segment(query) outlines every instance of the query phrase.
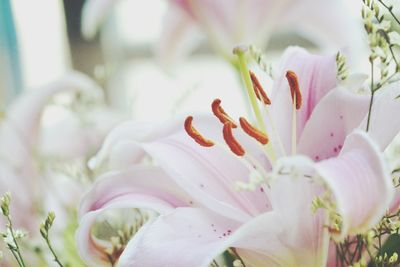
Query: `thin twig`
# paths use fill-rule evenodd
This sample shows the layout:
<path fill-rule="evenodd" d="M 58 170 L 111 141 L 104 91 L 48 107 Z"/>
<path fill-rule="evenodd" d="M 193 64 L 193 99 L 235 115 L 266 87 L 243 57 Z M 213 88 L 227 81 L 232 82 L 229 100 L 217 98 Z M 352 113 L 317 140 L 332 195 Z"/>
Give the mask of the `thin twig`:
<path fill-rule="evenodd" d="M 15 243 L 16 250 L 15 250 L 19 258 L 19 262 L 22 267 L 24 267 L 26 266 L 23 259 L 22 255 L 21 255 L 19 246 L 17 241 L 16 240 L 15 234 L 13 228 L 11 219 L 9 215 L 7 216 L 6 216 L 8 223 L 10 233 L 13 239 L 14 245 Z"/>
<path fill-rule="evenodd" d="M 369 131 L 371 116 L 372 111 L 372 107 L 374 99 L 375 91 L 377 90 L 374 90 L 374 64 L 373 59 L 370 59 L 371 67 L 371 96 L 369 106 L 368 116 L 367 121 L 366 131 L 368 132 Z"/>
<path fill-rule="evenodd" d="M 394 15 L 393 9 L 394 8 L 390 7 L 383 2 L 383 0 L 378 0 L 378 2 L 382 4 L 390 13 L 397 23 L 400 25 L 400 21 L 395 14 Z"/>

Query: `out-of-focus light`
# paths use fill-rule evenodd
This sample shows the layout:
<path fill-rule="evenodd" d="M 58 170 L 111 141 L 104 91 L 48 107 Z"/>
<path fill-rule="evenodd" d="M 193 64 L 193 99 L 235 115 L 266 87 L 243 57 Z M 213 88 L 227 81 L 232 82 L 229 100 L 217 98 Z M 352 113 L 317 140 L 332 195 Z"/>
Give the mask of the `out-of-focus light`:
<path fill-rule="evenodd" d="M 183 115 L 201 113 L 206 112 L 211 114 L 211 102 L 216 98 L 220 98 L 223 102 L 224 107 L 232 116 L 237 117 L 241 115 L 245 115 L 247 111 L 241 93 L 241 81 L 229 64 L 220 59 L 206 56 L 198 56 L 187 62 L 180 67 L 173 76 L 168 75 L 156 65 L 154 61 L 144 59 L 127 64 L 125 69 L 112 79 L 109 92 L 124 92 L 123 95 L 117 93 L 119 102 L 114 104 L 119 107 L 124 107 L 128 110 L 131 110 L 133 118 L 140 120 L 166 119 L 178 115 Z"/>
<path fill-rule="evenodd" d="M 116 25 L 123 42 L 129 44 L 148 44 L 157 41 L 162 29 L 162 21 L 167 8 L 167 1 L 163 0 L 130 1 L 126 0 L 120 2 L 116 7 Z"/>
<path fill-rule="evenodd" d="M 13 8 L 19 43 L 23 74 L 26 88 L 37 87 L 54 80 L 64 74 L 70 65 L 70 61 L 69 50 L 66 39 L 66 31 L 63 5 L 61 0 L 37 0 L 33 1 L 19 0 L 12 0 Z"/>

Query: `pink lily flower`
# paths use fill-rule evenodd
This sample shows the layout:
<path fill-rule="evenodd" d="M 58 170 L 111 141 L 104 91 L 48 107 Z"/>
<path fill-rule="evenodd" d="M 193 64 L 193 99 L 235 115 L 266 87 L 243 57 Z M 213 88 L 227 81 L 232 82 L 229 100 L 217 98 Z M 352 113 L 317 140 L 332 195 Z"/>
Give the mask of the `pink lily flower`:
<path fill-rule="evenodd" d="M 337 85 L 335 57 L 312 56 L 301 48 L 291 48 L 286 51 L 270 98 L 264 97 L 262 88 L 255 86 L 261 102 L 266 104 L 266 115 L 258 125 L 267 125 L 264 132 L 240 119 L 240 125 L 229 117 L 218 100 L 213 103 L 213 112 L 223 124 L 213 117 L 204 116 L 186 119 L 185 132 L 180 124 L 172 123 L 147 137 L 131 135 L 141 129 L 133 123 L 125 123 L 111 132 L 97 158 L 96 163 L 113 162 L 110 167 L 120 169 L 104 175 L 82 200 L 80 211 L 80 227 L 77 233 L 78 244 L 87 263 L 92 265 L 106 262 L 105 251 L 91 234 L 95 218 L 107 209 L 124 208 L 152 209 L 158 215 L 146 222 L 145 226 L 139 229 L 113 260 L 120 266 L 209 266 L 219 261 L 218 256 L 225 252 L 235 259 L 238 266 L 323 266 L 327 264 L 330 238 L 341 240 L 346 236 L 362 233 L 376 224 L 389 206 L 394 191 L 389 170 L 385 164 L 382 151 L 398 132 L 400 125 L 388 121 L 383 112 L 387 107 L 392 112 L 400 109 L 400 105 L 395 105 L 393 96 L 398 90 L 398 84 L 382 89 L 373 110 L 370 133 L 364 132 L 369 101 L 368 96 L 356 95 Z M 143 170 L 128 166 L 139 162 L 148 156 L 157 163 L 158 174 L 143 174 Z M 321 199 L 325 208 L 311 211 L 317 197 Z M 163 210 L 157 205 L 161 203 L 169 208 Z M 388 131 L 381 131 L 383 124 Z M 247 190 L 237 190 L 238 186 Z"/>

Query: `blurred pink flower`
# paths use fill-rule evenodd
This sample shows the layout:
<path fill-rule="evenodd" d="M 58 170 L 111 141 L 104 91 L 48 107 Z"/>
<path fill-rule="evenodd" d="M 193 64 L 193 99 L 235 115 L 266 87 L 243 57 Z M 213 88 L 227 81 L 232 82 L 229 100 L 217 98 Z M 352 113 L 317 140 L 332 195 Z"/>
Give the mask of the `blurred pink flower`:
<path fill-rule="evenodd" d="M 42 165 L 55 160 L 62 160 L 65 164 L 66 160 L 83 160 L 93 154 L 97 150 L 108 130 L 121 120 L 121 116 L 113 115 L 112 111 L 107 111 L 108 117 L 102 121 L 88 120 L 86 125 L 79 124 L 69 125 L 65 123 L 56 126 L 57 130 L 44 135 L 42 123 L 43 112 L 52 98 L 56 95 L 64 93 L 79 93 L 99 100 L 102 96 L 102 91 L 89 77 L 77 72 L 72 72 L 58 80 L 41 88 L 34 89 L 22 94 L 7 110 L 0 122 L 0 194 L 12 192 L 11 211 L 14 227 L 28 230 L 32 239 L 38 236 L 39 224 L 43 219 L 41 211 L 54 211 L 61 220 L 67 213 L 66 207 L 75 207 L 80 196 L 83 192 L 82 184 L 78 185 L 78 181 L 71 178 L 59 178 L 60 174 L 54 170 L 50 172 Z M 93 127 L 94 123 L 103 123 L 102 132 L 97 127 Z M 66 220 L 62 220 L 56 225 L 61 227 L 61 223 Z M 70 132 L 80 132 L 72 136 Z M 83 128 L 90 127 L 91 131 Z"/>
<path fill-rule="evenodd" d="M 337 85 L 335 57 L 314 56 L 299 48 L 289 48 L 284 55 L 277 80 L 271 94 L 270 118 L 265 118 L 268 128 L 270 143 L 278 159 L 275 163 L 270 161 L 263 148 L 242 131 L 233 129 L 235 137 L 222 138 L 222 125 L 213 117 L 197 116 L 194 121 L 202 136 L 217 144 L 209 148 L 203 147 L 193 141 L 182 128 L 182 122 L 174 122 L 160 128 L 143 127 L 132 122 L 123 124 L 110 133 L 94 162 L 94 167 L 108 163 L 114 171 L 104 175 L 87 194 L 81 203 L 80 214 L 80 226 L 77 237 L 82 257 L 92 266 L 107 262 L 107 252 L 92 235 L 93 222 L 106 210 L 122 208 L 150 209 L 156 212 L 121 249 L 113 260 L 119 259 L 118 266 L 207 266 L 219 255 L 232 247 L 249 266 L 324 266 L 327 261 L 330 236 L 340 240 L 346 236 L 364 232 L 378 222 L 388 207 L 394 191 L 389 170 L 385 165 L 382 152 L 400 129 L 400 124 L 389 120 L 383 113 L 398 111 L 399 105 L 391 105 L 398 84 L 382 89 L 374 107 L 370 133 L 364 133 L 369 100 L 368 96 L 352 94 Z M 297 122 L 295 133 L 297 150 L 291 155 L 292 142 L 293 106 L 288 83 L 285 77 L 288 69 L 297 74 L 302 97 L 302 104 L 295 117 Z M 245 155 L 239 157 L 229 152 L 223 144 L 226 139 L 236 140 Z M 312 203 L 317 197 L 325 199 L 332 209 L 320 209 L 312 213 Z M 148 156 L 160 167 L 128 167 L 143 161 Z M 338 212 L 341 220 L 335 223 L 328 219 L 328 212 Z M 235 185 L 249 183 L 250 191 L 236 190 Z"/>
<path fill-rule="evenodd" d="M 315 42 L 319 46 L 332 48 L 336 50 L 347 47 L 354 52 L 360 52 L 354 48 L 360 49 L 362 38 L 357 20 L 353 18 L 346 5 L 345 1 L 339 0 L 332 1 L 326 0 L 285 0 L 281 1 L 267 0 L 252 0 L 248 1 L 240 0 L 170 0 L 179 10 L 172 8 L 167 15 L 164 32 L 158 46 L 158 50 L 162 60 L 167 63 L 172 61 L 193 49 L 193 32 L 199 29 L 205 34 L 217 52 L 221 54 L 228 59 L 232 59 L 231 49 L 239 44 L 253 44 L 264 49 L 273 33 L 286 32 L 296 32 Z M 349 30 L 343 31 L 344 27 Z"/>
<path fill-rule="evenodd" d="M 242 43 L 256 45 L 264 49 L 273 33 L 282 32 L 296 32 L 315 42 L 319 46 L 333 48 L 337 50 L 344 47 L 351 49 L 352 55 L 359 54 L 362 46 L 361 23 L 355 19 L 349 11 L 345 1 L 340 0 L 218 0 L 169 0 L 171 6 L 166 15 L 163 31 L 156 46 L 162 63 L 168 64 L 191 52 L 199 44 L 198 29 L 205 35 L 216 51 L 228 59 L 232 59 L 231 49 L 235 46 Z M 117 0 L 87 0 L 82 13 L 82 33 L 88 38 L 93 38 L 104 21 Z M 139 1 L 136 8 L 140 8 Z"/>

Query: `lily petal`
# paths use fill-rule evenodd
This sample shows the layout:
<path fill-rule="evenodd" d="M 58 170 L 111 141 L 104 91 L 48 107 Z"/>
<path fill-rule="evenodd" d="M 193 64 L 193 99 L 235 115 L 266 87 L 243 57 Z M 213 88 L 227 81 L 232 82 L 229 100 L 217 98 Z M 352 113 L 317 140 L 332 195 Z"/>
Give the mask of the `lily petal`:
<path fill-rule="evenodd" d="M 82 258 L 89 264 L 96 267 L 100 263 L 104 263 L 104 257 L 94 243 L 91 233 L 91 228 L 97 217 L 109 210 L 128 208 L 137 208 L 151 210 L 159 214 L 164 214 L 170 211 L 176 207 L 192 205 L 190 198 L 171 182 L 170 178 L 159 168 L 151 167 L 134 167 L 128 170 L 120 172 L 115 172 L 106 174 L 96 182 L 90 191 L 82 199 L 79 211 L 79 227 L 76 234 L 78 247 Z"/>
<path fill-rule="evenodd" d="M 356 61 L 367 52 L 367 47 L 363 41 L 362 26 L 358 21 L 358 17 L 351 14 L 345 0 L 338 0 L 334 1 L 326 0 L 304 0 L 297 3 L 292 3 L 292 8 L 287 8 L 283 20 L 288 27 L 293 28 L 293 25 L 298 25 L 295 29 L 302 35 L 317 44 L 318 46 L 329 49 L 335 52 L 339 49 L 343 49 L 348 50 L 351 61 Z"/>
<path fill-rule="evenodd" d="M 94 169 L 108 163 L 112 169 L 118 166 L 125 166 L 126 163 L 135 164 L 139 163 L 144 157 L 146 153 L 141 147 L 140 144 L 142 142 L 154 140 L 163 136 L 169 135 L 173 131 L 182 128 L 183 117 L 178 119 L 174 119 L 165 123 L 157 122 L 151 123 L 145 122 L 129 121 L 122 123 L 114 128 L 106 137 L 101 148 L 96 155 L 96 156 L 91 159 L 89 163 L 90 167 Z"/>
<path fill-rule="evenodd" d="M 368 109 L 369 96 L 352 93 L 343 88 L 335 88 L 324 97 L 315 108 L 303 131 L 299 142 L 298 149 L 299 153 L 307 155 L 316 161 L 318 161 L 336 156 L 340 153 L 342 147 L 345 139 L 353 130 L 357 128 L 360 123 L 363 119 Z M 326 125 L 323 127 L 320 125 Z"/>
<path fill-rule="evenodd" d="M 141 242 L 136 242 L 135 246 L 128 245 L 129 249 L 123 252 L 130 255 L 121 255 L 123 261 L 119 262 L 119 267 L 144 266 L 150 267 L 169 266 L 181 267 L 192 266 L 196 267 L 207 266 L 214 258 L 224 251 L 225 247 L 224 241 L 229 237 L 230 233 L 237 229 L 240 224 L 236 221 L 225 218 L 203 209 L 195 208 L 180 208 L 169 214 L 156 219 L 143 235 Z M 164 256 L 159 258 L 160 253 Z"/>
<path fill-rule="evenodd" d="M 315 197 L 321 195 L 324 191 L 323 187 L 312 179 L 314 164 L 310 159 L 302 156 L 297 156 L 293 157 L 280 159 L 274 168 L 275 177 L 270 184 L 271 188 L 270 196 L 273 209 L 278 215 L 279 223 L 285 231 L 278 233 L 279 239 L 290 252 L 289 256 L 284 253 L 274 255 L 280 257 L 280 266 L 324 266 L 327 259 L 327 250 L 329 242 L 329 236 L 326 228 L 327 216 L 325 211 L 319 210 L 314 213 L 312 210 L 312 203 Z"/>
<path fill-rule="evenodd" d="M 110 202 L 121 197 L 133 194 L 142 195 L 149 195 L 160 199 L 171 205 L 176 207 L 189 205 L 190 199 L 183 191 L 181 191 L 161 169 L 156 167 L 136 166 L 126 170 L 117 172 L 112 172 L 105 174 L 99 178 L 92 188 L 84 197 L 81 202 L 79 210 L 79 215 L 82 216 L 86 213 L 100 208 Z"/>
<path fill-rule="evenodd" d="M 250 175 L 250 169 L 241 159 L 226 149 L 219 145 L 209 148 L 202 147 L 193 141 L 181 127 L 181 129 L 164 138 L 143 144 L 144 149 L 185 191 L 190 192 L 194 199 L 213 210 L 232 218 L 242 221 L 249 219 L 251 215 L 258 214 L 269 209 L 269 203 L 261 189 L 257 195 L 252 192 L 235 191 L 235 186 L 236 182 L 248 182 Z M 206 138 L 210 138 L 217 143 L 223 144 L 222 133 L 222 126 L 215 117 L 196 117 L 194 124 Z M 246 138 L 239 130 L 237 133 L 238 139 L 245 143 Z M 246 149 L 253 150 L 248 138 Z M 253 153 L 254 157 L 258 157 L 257 151 L 254 147 Z M 263 155 L 262 150 L 258 149 L 258 154 Z M 243 138 L 239 138 L 240 134 Z M 263 166 L 267 166 L 265 162 Z"/>
<path fill-rule="evenodd" d="M 315 187 L 322 188 L 318 185 L 312 185 L 308 179 L 295 180 L 289 176 L 278 178 L 271 190 L 277 190 L 272 194 L 276 199 L 277 210 L 262 214 L 242 225 L 238 224 L 236 220 L 231 220 L 204 209 L 194 208 L 180 208 L 169 214 L 158 218 L 154 223 L 147 228 L 141 240 L 133 245 L 129 245 L 125 251 L 119 266 L 145 266 L 154 267 L 162 265 L 179 267 L 188 266 L 204 267 L 209 265 L 216 257 L 229 248 L 236 248 L 242 259 L 251 266 L 299 266 L 303 267 L 322 266 L 326 261 L 326 253 L 329 239 L 327 233 L 323 228 L 322 212 L 316 215 L 311 213 L 311 202 L 314 191 Z M 157 257 L 161 252 L 165 256 L 161 258 Z M 308 191 L 301 191 L 307 187 Z M 310 212 L 303 212 L 308 208 Z M 311 219 L 314 223 L 308 224 Z M 256 263 L 261 265 L 251 265 Z"/>
<path fill-rule="evenodd" d="M 78 118 L 78 114 L 70 112 L 63 118 L 55 124 L 50 125 L 42 128 L 39 148 L 40 146 L 41 153 L 45 158 L 50 157 L 67 160 L 70 159 L 85 158 L 94 154 L 101 145 L 105 137 L 111 129 L 121 122 L 123 116 L 109 107 L 93 107 L 90 111 L 85 112 L 85 122 Z M 67 142 L 64 140 L 70 140 Z"/>
<path fill-rule="evenodd" d="M 370 124 L 370 128 L 368 132 L 374 139 L 378 143 L 382 150 L 383 150 L 391 143 L 395 136 L 399 133 L 400 129 L 400 120 L 393 116 L 390 116 L 390 114 L 399 114 L 400 110 L 400 100 L 397 98 L 400 94 L 400 82 L 396 82 L 379 90 L 376 94 L 373 104 L 371 113 Z M 359 128 L 365 130 L 367 125 L 368 117 L 367 115 L 361 124 Z"/>
<path fill-rule="evenodd" d="M 364 232 L 378 223 L 388 207 L 394 193 L 390 172 L 383 159 L 383 155 L 379 150 L 378 146 L 364 132 L 358 131 L 349 135 L 346 139 L 343 149 L 338 157 L 322 161 L 316 164 L 316 169 L 333 194 L 337 204 L 337 208 L 342 218 L 342 227 L 340 235 L 336 238 L 340 239 L 350 234 L 356 234 Z"/>
<path fill-rule="evenodd" d="M 197 42 L 199 38 L 196 26 L 191 18 L 185 13 L 173 6 L 172 5 L 164 20 L 164 27 L 160 37 L 160 41 L 156 44 L 156 53 L 162 66 L 167 70 L 191 52 L 198 46 L 199 42 Z"/>
<path fill-rule="evenodd" d="M 291 144 L 292 122 L 292 113 L 293 105 L 288 82 L 285 76 L 287 71 L 293 71 L 297 75 L 302 96 L 302 106 L 297 113 L 297 135 L 299 138 L 306 124 L 320 100 L 331 90 L 337 85 L 335 56 L 319 56 L 310 54 L 302 48 L 296 47 L 291 47 L 286 50 L 281 61 L 278 73 L 281 75 L 275 81 L 271 99 L 272 100 L 271 111 L 272 118 L 280 118 L 279 121 L 275 121 L 276 126 L 286 151 L 290 151 Z"/>

